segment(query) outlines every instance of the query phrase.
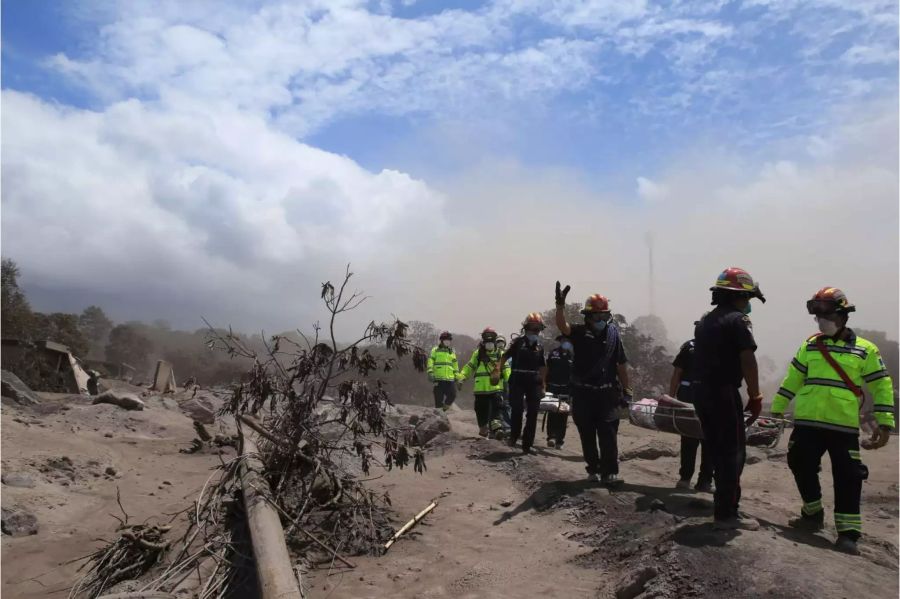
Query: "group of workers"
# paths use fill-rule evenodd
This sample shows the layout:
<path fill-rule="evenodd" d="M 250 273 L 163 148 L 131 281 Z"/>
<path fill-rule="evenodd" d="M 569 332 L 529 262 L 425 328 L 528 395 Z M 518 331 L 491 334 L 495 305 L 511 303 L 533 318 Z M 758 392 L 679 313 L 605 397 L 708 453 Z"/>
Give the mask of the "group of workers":
<path fill-rule="evenodd" d="M 491 328 L 482 330 L 481 341 L 466 364 L 460 369 L 449 332 L 442 333 L 427 362 L 427 373 L 434 386 L 435 407 L 447 409 L 464 380 L 474 378 L 475 414 L 481 436 L 504 439 L 508 425 L 508 444 L 528 454 L 533 451 L 540 402 L 546 391 L 569 400 L 589 478 L 612 488 L 624 483 L 619 476 L 617 437 L 621 410 L 633 402 L 625 349 L 606 297 L 594 293 L 582 305 L 583 324 L 571 324 L 566 320 L 565 303 L 570 287 L 555 283 L 557 345 L 547 356 L 540 337 L 545 325 L 540 313 L 529 313 L 522 323 L 522 333 L 509 344 Z M 860 506 L 862 482 L 869 474 L 860 457 L 860 408 L 864 385 L 873 397 L 875 426 L 862 446 L 870 450 L 885 446 L 895 425 L 893 384 L 876 345 L 858 336 L 846 323 L 855 308 L 840 289 L 825 286 L 806 302 L 807 313 L 814 316 L 820 331 L 802 342 L 771 405 L 772 418 L 783 419 L 790 402 L 794 401 L 793 430 L 789 441 L 788 462 L 803 501 L 800 513 L 790 526 L 816 532 L 825 526 L 819 474 L 822 455 L 827 451 L 833 467 L 836 549 L 857 555 L 861 526 Z M 717 529 L 757 529 L 758 522 L 740 513 L 741 476 L 746 456 L 746 429 L 761 415 L 762 405 L 750 312 L 752 300 L 766 301 L 758 285 L 747 271 L 734 267 L 724 270 L 710 289 L 713 308 L 695 323 L 694 338 L 683 345 L 675 359 L 669 394 L 693 405 L 703 430 L 703 440 L 683 437 L 678 488 L 690 488 L 699 447 L 701 458 L 696 490 L 714 493 L 714 524 Z M 563 447 L 568 414 L 551 413 L 547 422 L 547 447 Z M 739 392 L 746 383 L 748 400 L 746 407 Z"/>

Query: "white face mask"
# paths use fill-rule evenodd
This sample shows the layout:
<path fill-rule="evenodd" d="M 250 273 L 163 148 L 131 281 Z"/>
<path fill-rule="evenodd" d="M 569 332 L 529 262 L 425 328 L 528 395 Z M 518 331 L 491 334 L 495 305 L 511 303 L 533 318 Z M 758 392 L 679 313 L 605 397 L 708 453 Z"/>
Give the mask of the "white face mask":
<path fill-rule="evenodd" d="M 493 342 L 485 342 L 484 345 L 485 349 L 489 351 L 493 351 L 497 345 Z"/>
<path fill-rule="evenodd" d="M 839 328 L 838 324 L 826 318 L 820 317 L 815 317 L 820 332 L 827 336 L 834 336 L 838 332 Z"/>
<path fill-rule="evenodd" d="M 449 341 L 447 340 L 441 340 L 440 342 L 440 346 L 445 348 L 449 348 Z"/>

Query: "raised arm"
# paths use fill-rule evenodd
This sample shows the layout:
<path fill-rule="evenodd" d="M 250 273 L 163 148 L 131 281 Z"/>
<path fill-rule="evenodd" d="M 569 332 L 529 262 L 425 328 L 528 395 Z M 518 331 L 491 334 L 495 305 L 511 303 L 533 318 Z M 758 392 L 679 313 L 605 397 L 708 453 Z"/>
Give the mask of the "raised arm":
<path fill-rule="evenodd" d="M 565 311 L 565 299 L 571 288 L 568 284 L 563 290 L 559 281 L 557 280 L 555 290 L 555 301 L 556 307 L 555 322 L 558 329 L 563 335 L 567 335 L 571 334 L 571 328 L 569 324 L 566 320 Z"/>

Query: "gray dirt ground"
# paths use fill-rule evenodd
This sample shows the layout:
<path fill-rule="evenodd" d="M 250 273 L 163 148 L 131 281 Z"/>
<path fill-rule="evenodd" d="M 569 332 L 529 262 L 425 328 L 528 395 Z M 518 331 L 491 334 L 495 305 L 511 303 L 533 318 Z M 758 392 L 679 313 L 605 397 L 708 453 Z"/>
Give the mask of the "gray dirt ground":
<path fill-rule="evenodd" d="M 612 493 L 584 481 L 576 430 L 570 425 L 565 450 L 545 449 L 539 435 L 538 455 L 522 456 L 499 442 L 478 438 L 471 410 L 450 411 L 453 431 L 442 436 L 428 452 L 428 470 L 422 477 L 409 471 L 387 473 L 369 484 L 390 492 L 399 526 L 435 498 L 440 502 L 435 511 L 382 557 L 352 557 L 356 569 L 317 570 L 306 581 L 313 597 L 497 598 L 502 597 L 659 597 L 866 597 L 872 599 L 897 597 L 898 439 L 879 452 L 863 452 L 871 474 L 864 488 L 864 555 L 851 557 L 830 550 L 833 529 L 820 535 L 796 534 L 785 527 L 800 504 L 782 452 L 751 451 L 756 461 L 744 470 L 744 509 L 763 523 L 759 532 L 717 533 L 710 527 L 711 495 L 674 492 L 678 459 L 630 460 L 621 464 L 626 486 Z M 39 519 L 37 535 L 2 539 L 2 594 L 11 598 L 59 597 L 75 578 L 77 564 L 64 564 L 101 546 L 98 538 L 110 538 L 117 524 L 116 486 L 132 521 L 173 513 L 191 503 L 220 457 L 207 453 L 188 455 L 177 452 L 195 437 L 190 418 L 179 410 L 174 398 L 147 397 L 148 410 L 135 413 L 66 396 L 48 396 L 40 414 L 4 404 L 2 412 L 2 473 L 21 473 L 34 480 L 33 488 L 2 485 L 2 506 L 27 509 Z M 656 440 L 677 448 L 677 436 L 647 431 L 623 423 L 620 435 L 622 451 Z M 822 474 L 830 513 L 830 467 L 825 463 Z"/>

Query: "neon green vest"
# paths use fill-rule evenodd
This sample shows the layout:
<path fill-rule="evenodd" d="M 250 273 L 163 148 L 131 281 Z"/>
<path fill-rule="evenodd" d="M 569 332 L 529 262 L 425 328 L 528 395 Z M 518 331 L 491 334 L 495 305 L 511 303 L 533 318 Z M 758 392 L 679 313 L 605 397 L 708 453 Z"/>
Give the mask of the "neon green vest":
<path fill-rule="evenodd" d="M 436 381 L 455 381 L 459 371 L 457 357 L 452 348 L 444 348 L 440 346 L 436 346 L 432 349 L 426 365 L 427 373 L 433 376 Z"/>
<path fill-rule="evenodd" d="M 475 349 L 469 361 L 462 369 L 457 380 L 462 381 L 466 379 L 474 372 L 474 392 L 476 395 L 502 392 L 503 388 L 503 383 L 509 379 L 511 370 L 508 363 L 503 365 L 501 379 L 496 385 L 492 385 L 490 381 L 490 375 L 493 371 L 502 354 L 498 349 L 487 353 L 487 361 L 478 361 L 479 349 Z"/>
<path fill-rule="evenodd" d="M 788 372 L 773 401 L 772 413 L 784 413 L 792 399 L 795 403 L 794 420 L 796 425 L 813 426 L 858 434 L 860 401 L 816 347 L 817 336 L 813 336 L 803 343 L 788 368 Z M 874 415 L 879 425 L 894 427 L 893 384 L 876 345 L 850 331 L 848 341 L 835 341 L 825 337 L 825 344 L 834 360 L 841 366 L 854 384 L 860 387 L 865 385 L 873 396 L 874 404 Z"/>

